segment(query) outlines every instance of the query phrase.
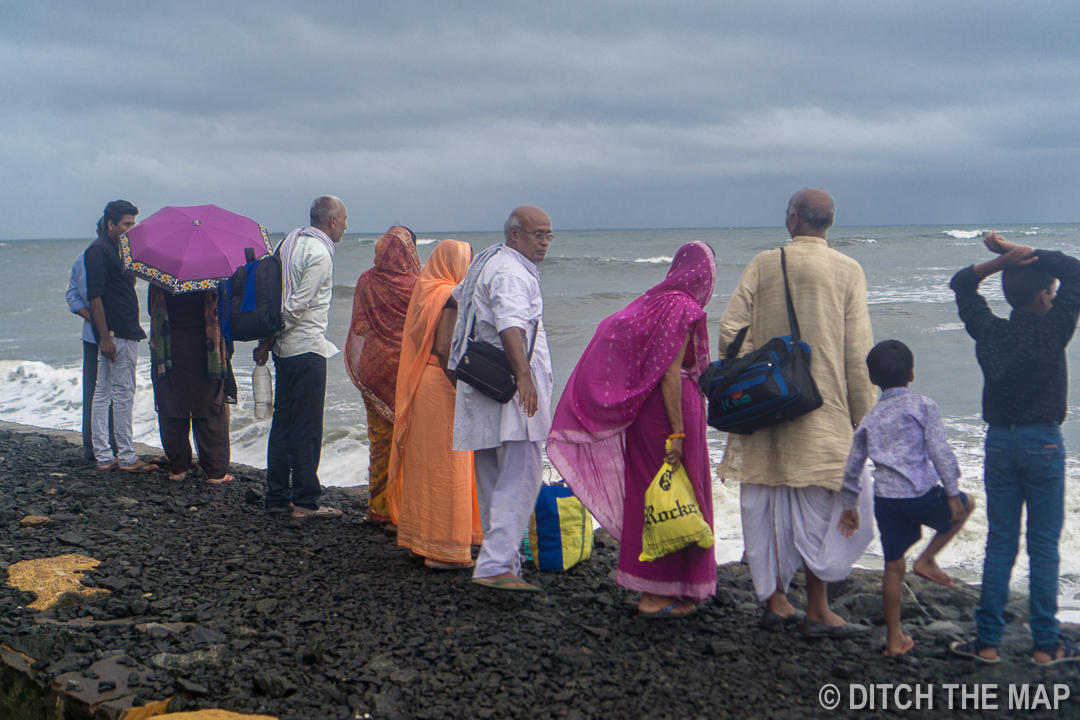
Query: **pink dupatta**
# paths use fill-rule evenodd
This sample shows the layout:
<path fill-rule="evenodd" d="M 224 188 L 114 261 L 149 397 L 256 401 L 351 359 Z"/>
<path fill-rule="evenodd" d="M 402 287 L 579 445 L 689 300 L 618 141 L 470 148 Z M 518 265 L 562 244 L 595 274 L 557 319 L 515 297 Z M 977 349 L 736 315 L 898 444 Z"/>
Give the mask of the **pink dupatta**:
<path fill-rule="evenodd" d="M 602 321 L 572 374 L 558 404 L 546 446 L 549 459 L 590 512 L 617 541 L 621 539 L 624 498 L 625 429 L 633 422 L 690 333 L 689 360 L 683 366 L 695 381 L 709 362 L 709 347 L 704 307 L 711 297 L 715 280 L 715 257 L 710 246 L 695 241 L 680 248 L 664 281 L 652 288 L 622 310 Z"/>

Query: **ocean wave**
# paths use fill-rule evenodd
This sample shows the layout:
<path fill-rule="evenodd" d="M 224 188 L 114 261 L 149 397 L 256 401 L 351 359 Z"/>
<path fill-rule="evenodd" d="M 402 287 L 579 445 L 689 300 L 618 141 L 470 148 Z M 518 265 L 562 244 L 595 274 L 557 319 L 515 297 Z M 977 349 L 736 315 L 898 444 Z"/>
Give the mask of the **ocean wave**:
<path fill-rule="evenodd" d="M 637 258 L 632 262 L 639 263 L 662 264 L 669 264 L 673 261 L 673 257 L 661 255 L 649 258 Z"/>
<path fill-rule="evenodd" d="M 434 244 L 440 241 L 437 239 L 417 239 L 416 244 L 417 246 Z"/>
<path fill-rule="evenodd" d="M 967 240 L 973 239 L 981 236 L 987 232 L 991 232 L 988 230 L 981 230 L 949 230 L 943 231 L 943 234 L 947 235 L 956 239 Z"/>
<path fill-rule="evenodd" d="M 334 283 L 332 290 L 332 298 L 347 298 L 351 300 L 355 291 L 355 287 L 356 286 L 338 283 Z"/>
<path fill-rule="evenodd" d="M 837 247 L 842 247 L 865 244 L 874 244 L 878 242 L 878 239 L 867 237 L 851 237 L 847 238 L 842 238 L 830 239 L 829 242 L 830 246 Z"/>
<path fill-rule="evenodd" d="M 46 428 L 80 431 L 82 422 L 82 365 L 55 367 L 38 361 L 0 360 L 0 420 Z M 330 429 L 325 433 L 319 472 L 323 485 L 349 486 L 366 484 L 369 462 L 366 428 L 360 426 Z M 232 461 L 260 468 L 266 467 L 267 447 L 271 420 L 255 420 L 250 372 L 240 371 L 237 376 L 239 403 L 230 407 L 230 440 Z M 160 448 L 160 437 L 148 362 L 140 362 L 136 369 L 136 389 L 133 413 L 133 433 L 135 442 Z M 328 409 L 334 409 L 328 401 Z"/>

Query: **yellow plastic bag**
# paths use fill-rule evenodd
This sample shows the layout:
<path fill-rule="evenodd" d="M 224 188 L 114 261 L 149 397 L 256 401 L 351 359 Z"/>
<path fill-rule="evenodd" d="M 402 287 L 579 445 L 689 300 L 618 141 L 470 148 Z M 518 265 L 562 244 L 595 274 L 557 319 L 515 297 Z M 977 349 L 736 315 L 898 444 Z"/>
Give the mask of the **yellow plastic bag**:
<path fill-rule="evenodd" d="M 694 544 L 704 548 L 712 547 L 714 543 L 713 532 L 704 519 L 692 485 L 683 463 L 674 473 L 669 463 L 664 463 L 647 490 L 645 497 L 645 521 L 642 540 L 642 552 L 639 557 L 639 561 L 652 561 Z M 666 449 L 670 450 L 671 441 L 667 440 Z"/>

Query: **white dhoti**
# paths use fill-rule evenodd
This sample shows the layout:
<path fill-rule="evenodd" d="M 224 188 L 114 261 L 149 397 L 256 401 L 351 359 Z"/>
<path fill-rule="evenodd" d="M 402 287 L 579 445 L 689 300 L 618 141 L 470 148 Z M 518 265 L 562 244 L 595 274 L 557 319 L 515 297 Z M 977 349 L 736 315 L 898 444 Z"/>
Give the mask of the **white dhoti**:
<path fill-rule="evenodd" d="M 859 500 L 860 528 L 851 538 L 844 537 L 839 530 L 839 520 L 843 511 L 841 493 L 817 486 L 800 487 L 741 484 L 741 510 L 745 555 L 759 599 L 764 602 L 778 590 L 786 592 L 791 579 L 800 568 L 805 568 L 826 582 L 840 581 L 848 576 L 852 566 L 865 551 L 873 536 L 873 483 L 868 469 L 864 469 Z"/>
<path fill-rule="evenodd" d="M 542 443 L 527 441 L 505 441 L 499 447 L 473 451 L 478 504 L 484 533 L 484 539 L 473 573 L 474 578 L 490 577 L 508 572 L 521 576 L 520 550 L 525 531 L 535 507 L 542 481 L 543 464 Z"/>

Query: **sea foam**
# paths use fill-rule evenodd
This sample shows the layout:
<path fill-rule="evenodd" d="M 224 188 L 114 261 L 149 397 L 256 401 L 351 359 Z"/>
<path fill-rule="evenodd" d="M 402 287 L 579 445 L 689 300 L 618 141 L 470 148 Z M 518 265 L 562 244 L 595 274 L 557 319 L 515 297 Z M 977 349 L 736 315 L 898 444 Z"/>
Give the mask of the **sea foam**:
<path fill-rule="evenodd" d="M 47 428 L 81 431 L 82 419 L 82 366 L 52 366 L 38 361 L 0 360 L 0 420 Z M 329 430 L 325 433 L 319 474 L 323 485 L 348 486 L 366 484 L 368 463 L 366 428 L 360 427 Z M 261 468 L 266 467 L 267 445 L 271 420 L 255 420 L 250 374 L 240 373 L 237 377 L 239 401 L 230 407 L 231 461 Z M 133 414 L 133 433 L 135 442 L 157 447 L 161 445 L 154 402 L 149 363 L 140 362 L 136 370 L 136 390 Z"/>
<path fill-rule="evenodd" d="M 969 240 L 981 236 L 987 232 L 991 232 L 988 230 L 957 230 L 949 230 L 943 231 L 943 234 L 947 235 L 956 239 Z"/>

